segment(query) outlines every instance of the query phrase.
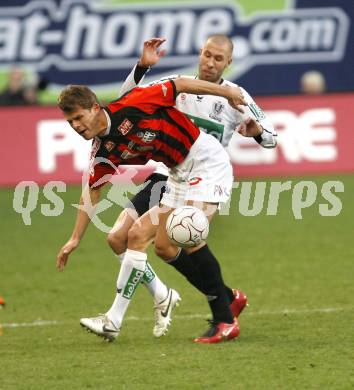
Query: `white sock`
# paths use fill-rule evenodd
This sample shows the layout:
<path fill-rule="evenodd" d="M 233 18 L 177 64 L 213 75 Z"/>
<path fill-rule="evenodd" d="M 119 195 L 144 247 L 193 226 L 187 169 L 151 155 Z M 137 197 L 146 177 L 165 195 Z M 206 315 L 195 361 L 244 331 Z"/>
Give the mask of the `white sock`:
<path fill-rule="evenodd" d="M 153 298 L 155 303 L 159 303 L 164 300 L 167 296 L 168 292 L 168 288 L 161 280 L 153 269 L 150 263 L 147 261 L 144 275 L 142 279 L 142 283 L 147 289 Z M 121 264 L 125 255 L 125 251 L 124 253 L 115 256 L 120 260 Z"/>
<path fill-rule="evenodd" d="M 154 271 L 150 263 L 146 262 L 146 267 L 142 280 L 143 284 L 148 290 L 153 297 L 155 302 L 155 303 L 159 303 L 164 300 L 167 296 L 168 292 L 168 288 L 167 287 L 160 279 Z"/>
<path fill-rule="evenodd" d="M 126 252 L 124 252 L 122 253 L 117 255 L 116 253 L 115 255 L 118 259 L 120 262 L 121 263 L 123 262 L 125 255 Z"/>
<path fill-rule="evenodd" d="M 128 249 L 125 253 L 124 261 L 122 262 L 117 281 L 117 294 L 111 307 L 106 314 L 116 327 L 120 328 L 126 311 L 137 286 L 138 286 L 145 272 L 147 255 L 143 252 Z"/>

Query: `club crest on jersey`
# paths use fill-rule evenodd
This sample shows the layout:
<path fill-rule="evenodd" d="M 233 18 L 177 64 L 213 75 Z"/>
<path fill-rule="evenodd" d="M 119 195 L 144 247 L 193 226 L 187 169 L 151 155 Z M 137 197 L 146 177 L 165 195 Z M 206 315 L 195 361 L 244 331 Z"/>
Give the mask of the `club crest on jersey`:
<path fill-rule="evenodd" d="M 109 140 L 110 141 L 106 141 L 104 144 L 104 145 L 108 152 L 112 151 L 115 146 L 115 143 Z"/>
<path fill-rule="evenodd" d="M 216 101 L 213 105 L 213 112 L 209 114 L 209 117 L 220 122 L 221 122 L 221 118 L 220 116 L 225 106 L 221 101 Z"/>
<path fill-rule="evenodd" d="M 118 130 L 122 135 L 126 135 L 133 127 L 133 123 L 127 118 L 126 117 L 120 125 L 119 124 Z"/>
<path fill-rule="evenodd" d="M 138 133 L 138 137 L 141 138 L 144 143 L 149 143 L 153 141 L 156 137 L 156 133 L 150 131 L 146 131 L 144 132 L 140 132 Z"/>

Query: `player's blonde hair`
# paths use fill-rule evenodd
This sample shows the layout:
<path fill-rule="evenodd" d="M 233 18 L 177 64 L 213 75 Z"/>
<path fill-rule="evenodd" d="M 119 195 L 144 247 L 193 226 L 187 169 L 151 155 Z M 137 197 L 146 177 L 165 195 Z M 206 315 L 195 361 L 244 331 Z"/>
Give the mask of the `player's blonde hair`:
<path fill-rule="evenodd" d="M 58 98 L 58 105 L 61 110 L 65 113 L 70 113 L 75 111 L 79 107 L 86 109 L 90 109 L 94 104 L 99 102 L 95 93 L 91 89 L 86 86 L 82 85 L 67 85 L 61 92 Z"/>

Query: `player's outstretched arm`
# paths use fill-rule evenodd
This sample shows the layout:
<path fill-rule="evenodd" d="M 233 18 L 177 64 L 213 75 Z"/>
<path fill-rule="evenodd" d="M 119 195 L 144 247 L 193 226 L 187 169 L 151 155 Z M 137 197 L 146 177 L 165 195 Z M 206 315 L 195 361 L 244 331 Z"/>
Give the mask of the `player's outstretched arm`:
<path fill-rule="evenodd" d="M 166 41 L 166 39 L 160 38 L 151 38 L 151 39 L 144 41 L 143 49 L 142 53 L 138 62 L 138 65 L 144 67 L 144 68 L 148 68 L 156 64 L 160 59 L 162 57 L 166 54 L 166 50 L 161 50 L 159 49 L 162 44 Z"/>
<path fill-rule="evenodd" d="M 80 199 L 80 206 L 81 206 L 78 210 L 75 225 L 72 234 L 70 238 L 67 242 L 60 250 L 57 256 L 56 262 L 56 266 L 59 271 L 62 271 L 66 265 L 69 259 L 69 255 L 78 247 L 81 240 L 85 233 L 86 229 L 90 222 L 90 218 L 95 211 L 95 207 L 98 202 L 100 198 L 100 188 L 95 189 L 89 188 L 84 190 L 82 195 Z M 87 196 L 89 196 L 90 202 L 85 201 Z M 90 203 L 89 205 L 86 203 Z"/>
<path fill-rule="evenodd" d="M 201 95 L 211 95 L 220 96 L 226 98 L 231 106 L 241 112 L 245 111 L 241 106 L 247 104 L 244 98 L 242 90 L 238 87 L 222 86 L 218 84 L 213 83 L 202 80 L 192 79 L 188 79 L 182 77 L 175 80 L 174 81 L 176 88 L 177 94 L 182 93 L 182 92 L 187 93 Z"/>
<path fill-rule="evenodd" d="M 151 38 L 151 39 L 144 41 L 143 50 L 138 62 L 133 68 L 124 82 L 121 88 L 120 93 L 122 95 L 129 91 L 138 85 L 143 79 L 146 73 L 150 67 L 154 65 L 166 54 L 166 50 L 160 50 L 160 46 L 166 41 L 162 38 Z"/>

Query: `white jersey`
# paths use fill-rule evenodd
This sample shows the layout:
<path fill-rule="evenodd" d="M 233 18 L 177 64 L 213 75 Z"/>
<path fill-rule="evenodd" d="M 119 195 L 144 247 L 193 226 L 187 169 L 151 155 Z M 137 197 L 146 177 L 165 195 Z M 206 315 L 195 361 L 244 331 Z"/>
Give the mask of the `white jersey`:
<path fill-rule="evenodd" d="M 180 93 L 176 99 L 176 108 L 188 116 L 194 123 L 201 130 L 215 137 L 226 149 L 232 136 L 239 125 L 248 118 L 253 118 L 262 126 L 263 130 L 259 144 L 266 148 L 273 148 L 276 144 L 276 133 L 272 124 L 266 117 L 262 110 L 259 108 L 247 91 L 240 87 L 242 91 L 247 104 L 244 108 L 244 114 L 230 106 L 227 99 L 219 96 L 209 95 L 197 95 L 184 93 Z M 124 93 L 137 86 L 134 78 L 135 66 L 123 85 L 121 91 Z M 180 77 L 196 79 L 195 76 L 170 75 L 159 80 L 152 82 L 149 85 L 165 81 L 168 79 L 175 79 Z M 222 80 L 221 86 L 239 87 L 238 85 L 226 80 Z M 167 175 L 167 168 L 162 170 L 160 164 L 155 171 Z"/>

